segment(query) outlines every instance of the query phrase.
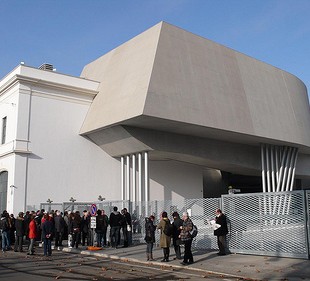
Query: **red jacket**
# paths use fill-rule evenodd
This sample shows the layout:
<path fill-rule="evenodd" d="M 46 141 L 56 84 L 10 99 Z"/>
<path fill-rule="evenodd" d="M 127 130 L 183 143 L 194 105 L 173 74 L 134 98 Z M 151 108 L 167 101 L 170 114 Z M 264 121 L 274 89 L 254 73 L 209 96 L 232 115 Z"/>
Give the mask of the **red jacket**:
<path fill-rule="evenodd" d="M 34 220 L 31 220 L 30 224 L 29 225 L 29 234 L 28 232 L 29 239 L 35 239 L 37 235 L 37 229 L 36 224 Z"/>

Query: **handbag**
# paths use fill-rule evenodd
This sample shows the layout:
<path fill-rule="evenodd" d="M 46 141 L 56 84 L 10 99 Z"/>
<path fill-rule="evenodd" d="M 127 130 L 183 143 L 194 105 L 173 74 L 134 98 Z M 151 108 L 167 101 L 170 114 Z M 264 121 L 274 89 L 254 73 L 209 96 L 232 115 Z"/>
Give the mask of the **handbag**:
<path fill-rule="evenodd" d="M 127 225 L 127 231 L 130 232 L 131 230 L 131 226 L 129 225 Z"/>

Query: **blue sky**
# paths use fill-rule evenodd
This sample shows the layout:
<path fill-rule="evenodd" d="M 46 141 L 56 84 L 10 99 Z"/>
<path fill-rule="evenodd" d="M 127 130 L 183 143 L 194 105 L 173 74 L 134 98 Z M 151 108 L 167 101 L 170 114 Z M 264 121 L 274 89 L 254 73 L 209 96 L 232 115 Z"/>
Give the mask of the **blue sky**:
<path fill-rule="evenodd" d="M 193 33 L 214 41 L 292 73 L 302 80 L 310 92 L 310 0 L 82 0 L 56 0 L 52 1 L 44 0 L 0 0 L 0 79 L 14 68 L 22 61 L 27 65 L 37 67 L 45 62 L 52 63 L 56 68 L 58 72 L 72 75 L 79 76 L 84 66 L 102 55 L 163 20 Z"/>

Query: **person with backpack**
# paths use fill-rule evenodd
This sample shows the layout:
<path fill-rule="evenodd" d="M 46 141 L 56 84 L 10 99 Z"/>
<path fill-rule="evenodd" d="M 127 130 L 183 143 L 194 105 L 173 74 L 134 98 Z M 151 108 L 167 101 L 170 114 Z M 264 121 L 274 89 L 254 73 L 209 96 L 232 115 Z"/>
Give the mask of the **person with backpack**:
<path fill-rule="evenodd" d="M 9 214 L 5 211 L 4 210 L 1 216 L 0 223 L 0 228 L 2 235 L 2 252 L 4 252 L 10 249 L 9 235 L 10 227 L 9 222 L 9 218 L 8 220 Z"/>
<path fill-rule="evenodd" d="M 168 220 L 167 212 L 164 211 L 161 216 L 161 219 L 158 225 L 157 224 L 157 229 L 160 229 L 160 246 L 163 250 L 164 257 L 162 260 L 162 262 L 169 262 L 170 248 L 169 249 L 171 242 L 171 238 L 173 230 L 172 231 L 172 226 L 169 219 Z"/>
<path fill-rule="evenodd" d="M 180 228 L 181 232 L 180 233 L 180 238 L 184 244 L 185 249 L 184 250 L 184 257 L 182 262 L 180 263 L 183 265 L 188 265 L 193 263 L 193 257 L 191 249 L 192 243 L 192 237 L 191 232 L 193 228 L 193 224 L 187 212 L 184 212 L 182 217 L 183 221 L 183 224 Z"/>

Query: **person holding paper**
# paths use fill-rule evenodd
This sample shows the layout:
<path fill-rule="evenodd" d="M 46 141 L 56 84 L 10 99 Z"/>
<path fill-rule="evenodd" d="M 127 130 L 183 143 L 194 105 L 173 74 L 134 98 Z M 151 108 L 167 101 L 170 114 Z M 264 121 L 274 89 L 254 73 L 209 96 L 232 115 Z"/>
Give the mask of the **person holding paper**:
<path fill-rule="evenodd" d="M 215 224 L 220 226 L 216 228 L 214 228 L 214 235 L 217 236 L 217 241 L 219 249 L 219 251 L 218 255 L 226 255 L 226 249 L 225 251 L 226 245 L 226 236 L 228 233 L 227 221 L 226 216 L 222 213 L 221 209 L 216 209 L 216 213 Z"/>

